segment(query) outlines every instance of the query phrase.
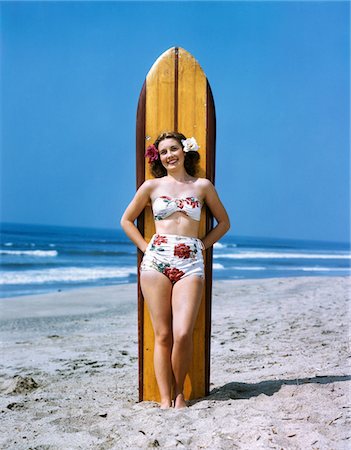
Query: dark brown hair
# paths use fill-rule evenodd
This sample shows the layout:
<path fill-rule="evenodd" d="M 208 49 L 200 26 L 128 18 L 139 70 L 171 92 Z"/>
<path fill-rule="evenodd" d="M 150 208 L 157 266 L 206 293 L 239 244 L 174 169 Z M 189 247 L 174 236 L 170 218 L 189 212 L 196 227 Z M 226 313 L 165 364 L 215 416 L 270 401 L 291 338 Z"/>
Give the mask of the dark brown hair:
<path fill-rule="evenodd" d="M 195 176 L 197 171 L 197 167 L 200 159 L 200 154 L 196 151 L 190 151 L 185 153 L 184 166 L 187 173 L 191 176 Z M 160 142 L 165 139 L 170 138 L 177 140 L 182 147 L 184 147 L 181 141 L 187 138 L 181 133 L 176 132 L 172 131 L 168 131 L 160 134 L 155 141 L 154 144 L 157 149 Z M 152 175 L 156 178 L 159 178 L 167 175 L 167 171 L 161 162 L 160 158 L 155 161 L 151 162 L 150 166 Z"/>

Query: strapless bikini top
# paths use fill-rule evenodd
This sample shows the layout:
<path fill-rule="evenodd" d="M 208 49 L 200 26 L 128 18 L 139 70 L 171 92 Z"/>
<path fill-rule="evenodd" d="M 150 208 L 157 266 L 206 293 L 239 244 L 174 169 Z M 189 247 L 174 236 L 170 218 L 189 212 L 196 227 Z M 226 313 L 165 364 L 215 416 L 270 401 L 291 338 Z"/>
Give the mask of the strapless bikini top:
<path fill-rule="evenodd" d="M 178 198 L 174 198 L 167 196 L 160 196 L 155 199 L 152 205 L 153 212 L 155 220 L 162 220 L 166 218 L 172 214 L 176 212 L 182 212 L 194 220 L 200 221 L 201 212 L 202 204 L 198 199 L 194 197 Z"/>

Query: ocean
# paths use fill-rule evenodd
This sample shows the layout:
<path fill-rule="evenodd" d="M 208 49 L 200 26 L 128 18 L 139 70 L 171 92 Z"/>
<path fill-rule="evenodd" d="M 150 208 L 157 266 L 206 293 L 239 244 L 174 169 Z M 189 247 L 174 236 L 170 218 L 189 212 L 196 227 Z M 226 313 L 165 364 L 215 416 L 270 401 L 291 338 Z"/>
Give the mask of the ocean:
<path fill-rule="evenodd" d="M 84 287 L 132 283 L 137 282 L 136 248 L 120 229 L 113 230 L 1 223 L 1 244 L 0 253 L 1 261 L 0 298 L 27 295 Z M 227 235 L 214 246 L 213 275 L 214 280 L 269 278 L 296 276 L 350 276 L 350 244 L 312 241 L 257 238 Z"/>

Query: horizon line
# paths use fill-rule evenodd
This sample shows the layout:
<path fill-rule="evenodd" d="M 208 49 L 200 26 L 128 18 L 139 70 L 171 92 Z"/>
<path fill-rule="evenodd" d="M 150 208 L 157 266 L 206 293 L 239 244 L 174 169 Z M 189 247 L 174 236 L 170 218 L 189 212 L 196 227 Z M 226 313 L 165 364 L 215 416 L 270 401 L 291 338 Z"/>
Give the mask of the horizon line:
<path fill-rule="evenodd" d="M 64 228 L 82 229 L 91 230 L 118 231 L 123 231 L 120 226 L 116 226 L 116 228 L 91 226 L 73 225 L 63 225 L 51 224 L 33 223 L 13 222 L 5 221 L 0 221 L 0 233 L 3 225 L 11 225 L 34 226 L 41 227 Z M 324 240 L 318 239 L 299 238 L 285 237 L 259 236 L 246 235 L 238 234 L 230 234 L 230 233 L 226 236 L 241 238 L 256 239 L 261 240 L 267 239 L 285 241 L 299 241 L 321 243 L 337 244 L 351 246 L 351 237 L 349 241 Z"/>

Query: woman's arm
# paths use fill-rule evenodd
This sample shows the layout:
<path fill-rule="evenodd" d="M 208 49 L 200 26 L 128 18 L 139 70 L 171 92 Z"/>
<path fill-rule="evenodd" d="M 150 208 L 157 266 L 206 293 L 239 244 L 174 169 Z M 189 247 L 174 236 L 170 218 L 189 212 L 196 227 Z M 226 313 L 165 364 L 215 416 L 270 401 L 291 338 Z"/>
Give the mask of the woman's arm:
<path fill-rule="evenodd" d="M 149 201 L 152 188 L 152 181 L 147 179 L 140 187 L 136 193 L 133 199 L 128 206 L 125 211 L 120 221 L 121 226 L 125 233 L 142 252 L 145 252 L 147 245 L 147 243 L 135 225 L 134 222 L 141 213 Z"/>
<path fill-rule="evenodd" d="M 202 240 L 206 249 L 210 247 L 222 237 L 230 228 L 230 221 L 227 213 L 222 203 L 221 202 L 213 184 L 208 180 L 204 180 L 204 193 L 205 191 L 204 199 L 212 214 L 216 220 L 217 224 Z"/>

